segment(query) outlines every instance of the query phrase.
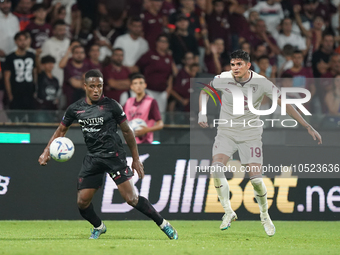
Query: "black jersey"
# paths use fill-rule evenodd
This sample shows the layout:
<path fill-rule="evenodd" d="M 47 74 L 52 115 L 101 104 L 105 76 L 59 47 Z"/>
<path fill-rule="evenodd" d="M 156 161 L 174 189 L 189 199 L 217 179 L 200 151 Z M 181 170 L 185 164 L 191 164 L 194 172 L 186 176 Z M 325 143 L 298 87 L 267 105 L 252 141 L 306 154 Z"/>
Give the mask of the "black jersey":
<path fill-rule="evenodd" d="M 116 157 L 123 153 L 125 154 L 120 137 L 117 132 L 117 125 L 125 121 L 126 120 L 126 116 L 121 106 L 114 100 L 103 96 L 96 104 L 90 105 L 83 99 L 79 100 L 68 107 L 62 120 L 61 124 L 67 127 L 71 125 L 75 119 L 80 124 L 87 147 L 90 155 L 102 157 Z"/>
<path fill-rule="evenodd" d="M 6 56 L 6 61 L 3 67 L 3 71 L 11 71 L 11 75 L 10 79 L 12 92 L 13 96 L 17 99 L 24 99 L 28 96 L 32 97 L 35 90 L 35 87 L 33 77 L 33 71 L 35 67 L 35 56 L 32 52 L 28 52 L 23 56 L 17 56 L 15 52 L 12 53 Z"/>

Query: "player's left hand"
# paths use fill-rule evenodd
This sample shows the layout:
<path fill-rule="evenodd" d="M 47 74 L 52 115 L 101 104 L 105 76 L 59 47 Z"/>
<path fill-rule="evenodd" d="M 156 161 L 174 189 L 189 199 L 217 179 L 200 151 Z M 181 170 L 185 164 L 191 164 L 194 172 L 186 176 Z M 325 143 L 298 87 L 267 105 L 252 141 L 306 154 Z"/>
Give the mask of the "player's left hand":
<path fill-rule="evenodd" d="M 137 172 L 140 179 L 143 179 L 144 175 L 144 167 L 142 163 L 141 163 L 139 159 L 137 160 L 133 160 L 132 164 L 131 166 L 132 170 Z"/>
<path fill-rule="evenodd" d="M 322 140 L 321 136 L 312 126 L 308 126 L 307 129 L 308 133 L 312 136 L 314 140 L 318 140 L 318 144 L 322 144 Z"/>
<path fill-rule="evenodd" d="M 148 127 L 143 127 L 143 128 L 139 130 L 135 130 L 134 132 L 136 137 L 140 137 L 146 135 L 144 134 L 148 133 Z"/>

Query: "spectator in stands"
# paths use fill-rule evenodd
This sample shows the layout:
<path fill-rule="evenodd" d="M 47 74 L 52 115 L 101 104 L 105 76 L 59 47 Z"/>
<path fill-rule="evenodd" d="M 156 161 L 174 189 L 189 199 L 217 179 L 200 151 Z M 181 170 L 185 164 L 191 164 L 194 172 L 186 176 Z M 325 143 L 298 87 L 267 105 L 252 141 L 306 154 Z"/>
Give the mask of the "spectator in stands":
<path fill-rule="evenodd" d="M 141 129 L 134 131 L 137 143 L 139 144 L 143 143 L 150 144 L 153 142 L 153 132 L 163 129 L 164 125 L 158 108 L 157 101 L 145 93 L 147 85 L 145 81 L 145 77 L 140 74 L 135 74 L 131 79 L 131 91 L 132 89 L 137 96 L 129 98 L 124 106 L 124 111 L 128 120 L 130 121 L 137 118 L 144 120 L 148 126 Z"/>
<path fill-rule="evenodd" d="M 240 44 L 240 49 L 243 49 L 241 50 L 246 51 L 250 56 L 251 54 L 251 45 L 247 42 L 245 41 Z"/>
<path fill-rule="evenodd" d="M 285 71 L 293 67 L 293 64 L 292 57 L 295 50 L 295 49 L 291 44 L 287 44 L 283 47 L 282 54 L 283 55 L 279 55 L 278 58 L 278 69 L 279 69 L 278 73 L 278 77 L 281 77 L 281 74 Z"/>
<path fill-rule="evenodd" d="M 267 47 L 263 44 L 259 44 L 261 45 L 258 45 L 254 48 L 253 53 L 251 59 L 252 63 L 252 67 L 255 72 L 258 72 L 259 70 L 258 64 L 258 60 L 261 56 L 268 55 Z"/>
<path fill-rule="evenodd" d="M 10 103 L 10 109 L 15 109 L 26 110 L 34 108 L 34 99 L 33 95 L 35 91 L 35 82 L 34 78 L 36 77 L 35 56 L 33 53 L 26 50 L 27 46 L 27 36 L 25 32 L 18 32 L 14 38 L 17 46 L 17 50 L 6 57 L 6 61 L 3 67 L 4 71 L 4 78 L 7 95 Z"/>
<path fill-rule="evenodd" d="M 332 90 L 333 86 L 333 78 L 334 78 L 338 75 L 340 75 L 340 55 L 336 53 L 333 53 L 330 58 L 329 63 L 329 68 L 326 73 L 322 74 L 320 78 L 324 78 L 319 81 L 319 90 L 318 92 L 320 95 L 323 111 L 324 112 L 326 112 L 327 108 L 326 102 L 322 99 L 325 99 L 326 94 Z"/>
<path fill-rule="evenodd" d="M 330 24 L 331 15 L 337 11 L 337 8 L 333 5 L 327 2 L 330 2 L 325 0 L 323 4 L 321 1 L 315 0 L 303 0 L 302 11 L 301 17 L 304 27 L 308 30 L 312 27 L 313 21 L 315 17 L 320 16 L 322 17 L 325 22 L 327 28 Z"/>
<path fill-rule="evenodd" d="M 143 30 L 142 21 L 140 18 L 130 18 L 128 21 L 128 27 L 129 33 L 120 36 L 115 40 L 114 48 L 122 48 L 125 54 L 123 64 L 124 65 L 130 68 L 130 71 L 132 71 L 132 68 L 136 63 L 141 56 L 149 50 L 148 42 L 142 37 Z"/>
<path fill-rule="evenodd" d="M 307 89 L 311 92 L 311 97 L 315 96 L 316 91 L 315 82 L 314 84 L 313 74 L 310 68 L 303 67 L 303 54 L 301 51 L 297 50 L 293 53 L 292 59 L 293 63 L 293 67 L 292 68 L 285 71 L 282 75 L 288 74 L 292 76 L 293 76 L 293 87 L 301 87 Z M 307 108 L 311 108 L 310 102 L 309 102 L 305 104 Z"/>
<path fill-rule="evenodd" d="M 256 73 L 260 73 L 259 74 L 264 76 L 269 79 L 275 79 L 276 77 L 276 66 L 271 66 L 269 61 L 269 57 L 265 55 L 264 55 L 260 57 L 259 57 L 257 61 L 259 70 L 255 70 Z"/>
<path fill-rule="evenodd" d="M 64 69 L 64 76 L 63 91 L 66 97 L 67 105 L 68 106 L 73 103 L 85 96 L 84 87 L 84 82 L 83 75 L 89 70 L 88 66 L 84 63 L 85 57 L 85 51 L 83 47 L 79 45 L 77 45 L 72 48 L 72 56 L 71 61 L 68 61 L 66 66 Z"/>
<path fill-rule="evenodd" d="M 104 93 L 107 97 L 115 99 L 118 102 L 120 102 L 120 97 L 122 93 L 129 90 L 131 82 L 129 78 L 130 73 L 129 69 L 125 66 L 123 64 L 124 57 L 124 53 L 123 49 L 119 48 L 114 48 L 111 58 L 111 63 L 104 68 L 104 76 L 105 80 L 104 87 Z"/>
<path fill-rule="evenodd" d="M 207 68 L 207 72 L 211 74 L 215 74 L 216 75 L 221 73 L 224 68 L 225 65 L 229 64 L 225 62 L 225 58 L 222 58 L 222 54 L 224 51 L 224 40 L 220 38 L 215 38 L 211 44 L 209 42 L 207 39 L 204 40 L 205 44 L 205 56 L 204 61 Z M 204 31 L 203 29 L 202 32 Z"/>
<path fill-rule="evenodd" d="M 52 74 L 58 79 L 59 83 L 59 84 L 63 84 L 64 80 L 64 74 L 63 69 L 59 68 L 59 63 L 61 59 L 65 54 L 70 44 L 70 40 L 66 37 L 66 25 L 64 21 L 60 20 L 56 21 L 53 25 L 53 36 L 47 40 L 45 42 L 42 47 L 42 51 L 41 56 L 52 55 L 55 59 L 57 64 L 54 67 Z"/>
<path fill-rule="evenodd" d="M 13 12 L 14 15 L 18 17 L 20 25 L 20 31 L 24 31 L 29 23 L 30 23 L 30 19 L 31 19 L 35 16 L 31 13 L 31 9 L 33 4 L 32 0 L 20 0 L 16 8 L 15 12 Z"/>
<path fill-rule="evenodd" d="M 53 76 L 52 71 L 54 68 L 55 62 L 55 58 L 49 55 L 47 55 L 41 59 L 41 70 L 38 69 L 39 74 L 38 77 L 38 88 L 37 95 L 38 109 L 49 110 L 57 110 L 57 106 L 59 101 L 58 99 L 60 95 L 60 86 L 57 78 Z"/>
<path fill-rule="evenodd" d="M 259 14 L 261 19 L 263 19 L 266 25 L 268 32 L 272 34 L 277 32 L 277 27 L 280 23 L 284 16 L 281 4 L 280 5 L 279 1 L 273 0 L 268 0 L 264 1 L 260 1 L 251 9 L 257 11 Z"/>
<path fill-rule="evenodd" d="M 32 42 L 31 43 L 31 47 L 34 49 L 40 49 L 44 43 L 48 38 L 52 36 L 52 26 L 49 24 L 45 22 L 46 17 L 47 13 L 43 4 L 37 4 L 32 7 L 32 12 L 34 15 L 34 20 L 29 23 L 26 28 L 26 29 L 30 34 Z"/>
<path fill-rule="evenodd" d="M 64 20 L 67 25 L 69 26 L 71 33 L 77 36 L 79 33 L 81 25 L 81 13 L 79 9 L 78 8 L 77 1 L 75 0 L 52 0 L 52 5 L 54 6 L 53 11 L 53 19 L 52 23 L 59 19 Z"/>
<path fill-rule="evenodd" d="M 20 31 L 20 28 L 18 18 L 11 13 L 11 0 L 0 1 L 0 56 L 0 60 L 4 61 L 4 58 L 10 53 L 15 50 L 16 44 L 15 46 L 14 38 L 15 34 Z"/>
<path fill-rule="evenodd" d="M 143 25 L 144 37 L 147 41 L 150 49 L 155 49 L 158 36 L 163 33 L 164 24 L 163 15 L 161 11 L 163 0 L 150 0 L 146 10 L 141 14 L 141 17 L 143 21 Z"/>
<path fill-rule="evenodd" d="M 280 50 L 275 40 L 271 35 L 267 33 L 266 23 L 262 20 L 260 19 L 256 21 L 255 33 L 250 31 L 246 34 L 241 35 L 245 37 L 241 38 L 241 42 L 246 41 L 247 41 L 255 48 L 259 45 L 265 45 L 267 46 L 268 56 L 270 57 L 271 63 L 272 65 L 273 63 L 272 57 L 273 58 L 279 54 L 280 54 Z"/>
<path fill-rule="evenodd" d="M 222 0 L 206 0 L 206 13 L 205 18 L 207 26 L 207 30 L 209 31 L 208 37 L 210 42 L 211 42 L 218 38 L 222 38 L 224 41 L 224 45 L 227 51 L 231 51 L 231 37 L 230 24 L 229 20 L 230 18 L 230 14 L 235 10 L 235 4 L 232 4 L 228 7 L 225 6 L 225 2 Z"/>
<path fill-rule="evenodd" d="M 86 17 L 82 19 L 81 28 L 78 37 L 75 37 L 85 49 L 86 51 L 87 52 L 88 52 L 91 45 L 93 44 L 94 40 L 94 35 L 92 31 L 92 20 L 90 20 L 90 19 Z"/>
<path fill-rule="evenodd" d="M 176 64 L 177 65 L 181 65 L 182 62 L 181 62 L 186 52 L 190 51 L 194 53 L 195 57 L 195 62 L 198 63 L 198 57 L 199 53 L 198 48 L 198 44 L 196 39 L 193 35 L 189 33 L 188 29 L 189 23 L 188 19 L 185 15 L 181 14 L 180 13 L 177 17 L 176 26 L 176 30 L 172 35 L 171 33 L 170 42 L 170 48 L 172 52 L 172 55 Z"/>
<path fill-rule="evenodd" d="M 240 18 L 239 16 L 241 15 L 236 16 L 236 20 L 238 20 L 238 23 L 236 23 L 238 26 L 239 41 L 238 39 L 239 44 L 247 40 L 245 38 L 247 37 L 250 32 L 255 33 L 256 31 L 256 23 L 260 18 L 259 19 L 259 14 L 258 12 L 254 10 L 250 10 L 249 15 L 247 21 L 243 15 Z M 234 17 L 236 15 L 233 15 L 233 19 Z"/>
<path fill-rule="evenodd" d="M 340 74 L 338 74 L 334 77 L 333 81 L 333 85 L 332 88 L 326 95 L 324 100 L 326 104 L 326 113 L 330 114 L 331 115 L 340 115 Z"/>
<path fill-rule="evenodd" d="M 100 53 L 100 46 L 96 44 L 93 44 L 90 48 L 88 55 L 89 57 L 85 59 L 85 62 L 89 69 L 89 70 L 93 69 L 97 69 L 101 71 L 102 73 L 102 65 L 99 59 Z"/>
<path fill-rule="evenodd" d="M 294 5 L 294 10 L 295 20 L 299 29 L 298 32 L 299 33 L 301 32 L 304 37 L 306 38 L 307 54 L 305 58 L 305 66 L 307 67 L 311 67 L 312 65 L 312 57 L 314 52 L 318 50 L 321 44 L 324 24 L 324 19 L 320 16 L 316 16 L 313 21 L 313 25 L 311 29 L 308 21 L 308 26 L 304 25 L 301 18 L 300 13 L 301 8 L 300 5 Z"/>
<path fill-rule="evenodd" d="M 181 6 L 178 11 L 170 15 L 169 20 L 168 28 L 170 29 L 170 32 L 174 32 L 177 27 L 178 15 L 182 15 L 186 17 L 188 21 L 188 33 L 194 36 L 195 34 L 200 32 L 200 25 L 199 18 L 195 12 L 195 4 L 194 0 L 181 0 Z M 182 57 L 178 60 L 181 61 Z"/>
<path fill-rule="evenodd" d="M 160 112 L 163 113 L 166 111 L 167 103 L 167 99 L 170 93 L 172 87 L 173 79 L 173 72 L 177 73 L 177 69 L 174 64 L 172 57 L 169 53 L 169 41 L 167 35 L 161 34 L 157 39 L 156 46 L 155 50 L 150 50 L 141 57 L 136 64 L 144 75 L 145 76 L 145 80 L 148 85 L 147 94 L 156 99 L 159 106 Z"/>
<path fill-rule="evenodd" d="M 103 61 L 107 56 L 111 56 L 112 52 L 112 46 L 115 41 L 120 34 L 119 32 L 118 32 L 110 26 L 109 19 L 106 17 L 102 17 L 99 22 L 99 26 L 98 27 L 94 32 L 95 43 L 101 46 L 100 49 L 100 58 L 99 56 L 100 61 Z"/>
<path fill-rule="evenodd" d="M 296 33 L 292 31 L 292 19 L 287 17 L 282 20 L 281 25 L 281 29 L 279 33 L 276 30 L 273 34 L 278 46 L 282 51 L 284 49 L 283 48 L 286 44 L 290 44 L 296 48 L 298 50 L 302 51 L 303 55 L 306 55 L 307 51 L 306 40 L 299 34 L 301 33 Z"/>
<path fill-rule="evenodd" d="M 331 55 L 332 55 L 334 48 L 334 36 L 330 34 L 324 34 L 322 38 L 322 42 L 321 46 L 319 50 L 313 53 L 312 60 L 312 65 L 314 77 L 319 78 L 322 74 L 326 73 L 329 68 L 329 60 Z"/>
<path fill-rule="evenodd" d="M 199 69 L 198 64 L 194 62 L 194 56 L 192 52 L 187 52 L 183 60 L 184 66 L 178 73 L 174 81 L 173 87 L 170 93 L 173 99 L 169 104 L 169 111 L 190 111 L 190 78 L 195 78 Z"/>

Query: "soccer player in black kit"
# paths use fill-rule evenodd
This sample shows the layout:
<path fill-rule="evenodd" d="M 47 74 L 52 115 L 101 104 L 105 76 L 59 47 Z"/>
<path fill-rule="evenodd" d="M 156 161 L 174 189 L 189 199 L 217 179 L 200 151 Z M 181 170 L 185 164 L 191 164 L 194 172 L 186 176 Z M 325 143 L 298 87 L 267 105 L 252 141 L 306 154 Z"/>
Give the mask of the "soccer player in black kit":
<path fill-rule="evenodd" d="M 83 163 L 78 178 L 78 190 L 77 203 L 81 216 L 92 224 L 94 228 L 89 239 L 96 239 L 102 234 L 106 232 L 106 226 L 96 214 L 91 201 L 98 188 L 102 185 L 105 172 L 108 172 L 117 185 L 119 192 L 126 202 L 153 220 L 170 239 L 178 239 L 177 231 L 158 213 L 147 199 L 141 196 L 137 196 L 131 179 L 133 175 L 133 171 L 137 171 L 140 179 L 144 177 L 143 163 L 140 163 L 138 150 L 134 135 L 129 125 L 122 107 L 115 100 L 108 98 L 103 95 L 103 76 L 99 70 L 90 70 L 85 75 L 85 81 L 84 86 L 86 94 L 85 99 L 81 99 L 69 106 L 59 126 L 51 138 L 43 152 L 39 158 L 40 165 L 45 166 L 50 159 L 49 147 L 52 141 L 58 137 L 63 137 L 74 120 L 77 120 L 81 127 L 88 150 L 88 154 L 84 158 Z M 120 137 L 117 132 L 117 125 L 120 125 L 124 137 L 132 155 L 133 161 L 131 166 L 132 170 L 127 166 L 126 155 Z"/>

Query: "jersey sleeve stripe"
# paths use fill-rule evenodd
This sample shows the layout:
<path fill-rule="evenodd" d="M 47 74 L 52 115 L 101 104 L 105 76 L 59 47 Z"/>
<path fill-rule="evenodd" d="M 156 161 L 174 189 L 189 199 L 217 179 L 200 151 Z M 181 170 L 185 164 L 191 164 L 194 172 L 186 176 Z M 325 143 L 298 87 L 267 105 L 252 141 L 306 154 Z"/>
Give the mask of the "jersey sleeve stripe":
<path fill-rule="evenodd" d="M 125 118 L 120 121 L 120 124 L 127 120 L 126 116 Z"/>
<path fill-rule="evenodd" d="M 59 123 L 61 124 L 66 127 L 67 127 L 65 123 L 62 121 Z"/>

